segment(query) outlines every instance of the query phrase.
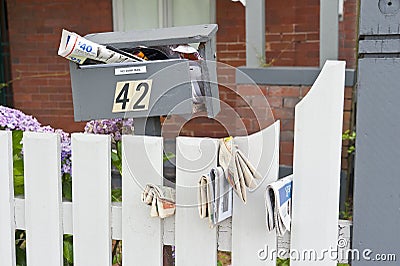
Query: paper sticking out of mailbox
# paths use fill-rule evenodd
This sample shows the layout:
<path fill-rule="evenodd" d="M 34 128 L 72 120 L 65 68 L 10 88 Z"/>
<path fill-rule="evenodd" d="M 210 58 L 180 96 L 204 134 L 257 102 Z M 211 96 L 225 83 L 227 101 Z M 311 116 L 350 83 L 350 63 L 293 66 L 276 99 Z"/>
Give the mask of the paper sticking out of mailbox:
<path fill-rule="evenodd" d="M 267 186 L 266 191 L 265 197 L 266 215 L 266 224 L 269 232 L 276 228 L 278 236 L 283 236 L 286 231 L 290 231 L 291 221 L 291 204 L 293 179 L 293 175 L 289 175 L 272 183 Z"/>
<path fill-rule="evenodd" d="M 142 193 L 141 198 L 142 202 L 146 204 L 151 206 L 150 215 L 152 217 L 156 217 L 165 218 L 174 215 L 175 211 L 175 200 L 176 194 L 174 189 L 170 187 L 163 186 L 159 186 L 152 184 L 147 184 L 143 192 Z"/>
<path fill-rule="evenodd" d="M 60 45 L 58 51 L 58 55 L 68 59 L 78 64 L 82 64 L 88 59 L 99 61 L 105 63 L 113 63 L 130 62 L 145 61 L 137 56 L 132 55 L 128 55 L 122 51 L 118 51 L 117 49 L 111 47 L 107 47 L 90 41 L 82 37 L 75 33 L 63 29 L 61 39 Z"/>

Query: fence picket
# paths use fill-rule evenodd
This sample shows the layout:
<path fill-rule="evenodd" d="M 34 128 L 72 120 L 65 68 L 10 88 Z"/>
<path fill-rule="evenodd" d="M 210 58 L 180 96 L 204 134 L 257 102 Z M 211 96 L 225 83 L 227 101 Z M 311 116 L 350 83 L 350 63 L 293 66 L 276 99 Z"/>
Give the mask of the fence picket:
<path fill-rule="evenodd" d="M 217 233 L 216 228 L 209 228 L 208 224 L 208 220 L 199 218 L 197 206 L 197 183 L 202 174 L 210 172 L 211 168 L 217 166 L 217 140 L 202 138 L 197 138 L 177 137 L 176 158 L 177 165 L 176 174 L 176 198 L 177 206 L 175 220 L 176 266 L 195 265 L 201 266 L 208 265 L 216 265 L 217 257 Z"/>
<path fill-rule="evenodd" d="M 110 155 L 111 143 L 110 136 L 102 135 L 93 135 L 77 133 L 72 135 L 72 165 L 73 205 L 74 259 L 74 266 L 110 266 L 112 262 L 111 255 L 111 167 L 111 153 Z"/>
<path fill-rule="evenodd" d="M 61 164 L 60 139 L 58 135 L 53 133 L 43 133 L 25 132 L 23 136 L 24 166 L 25 198 L 25 220 L 27 244 L 26 243 L 27 261 L 27 265 L 42 265 L 45 261 L 47 265 L 63 265 L 62 238 L 62 206 L 61 183 Z"/>
<path fill-rule="evenodd" d="M 0 257 L 4 266 L 15 266 L 16 262 L 15 247 L 15 223 L 13 219 L 14 217 L 14 195 L 13 176 L 12 143 L 12 139 L 11 132 L 7 131 L 0 131 L 0 156 L 2 162 L 0 164 L 0 238 Z"/>
<path fill-rule="evenodd" d="M 150 207 L 141 202 L 141 193 L 147 183 L 151 183 L 159 185 L 163 183 L 163 163 L 162 159 L 163 145 L 163 141 L 161 137 L 138 136 L 123 136 L 123 168 L 122 183 L 123 191 L 122 214 L 122 221 L 123 265 L 163 265 L 162 220 L 158 218 L 150 217 Z"/>
<path fill-rule="evenodd" d="M 279 161 L 279 134 L 280 122 L 278 121 L 269 127 L 261 131 L 246 137 L 236 137 L 235 142 L 257 169 L 264 179 L 259 185 L 257 189 L 247 194 L 248 196 L 246 205 L 234 194 L 234 205 L 232 224 L 232 265 L 236 266 L 259 265 L 276 265 L 276 258 L 271 256 L 271 250 L 276 250 L 276 235 L 275 231 L 267 232 L 266 228 L 265 207 L 265 195 L 266 185 L 278 179 Z M 265 249 L 263 253 L 259 254 L 260 249 Z"/>
<path fill-rule="evenodd" d="M 291 262 L 292 266 L 310 265 L 327 266 L 333 266 L 337 263 L 336 258 L 327 255 L 324 250 L 336 250 L 338 237 L 339 190 L 341 155 L 343 108 L 344 94 L 345 62 L 327 61 L 318 78 L 307 95 L 296 107 L 295 133 L 294 144 L 294 157 L 292 207 L 292 218 L 291 249 L 296 257 Z M 309 259 L 309 253 L 304 259 L 307 250 L 317 255 L 317 259 Z"/>

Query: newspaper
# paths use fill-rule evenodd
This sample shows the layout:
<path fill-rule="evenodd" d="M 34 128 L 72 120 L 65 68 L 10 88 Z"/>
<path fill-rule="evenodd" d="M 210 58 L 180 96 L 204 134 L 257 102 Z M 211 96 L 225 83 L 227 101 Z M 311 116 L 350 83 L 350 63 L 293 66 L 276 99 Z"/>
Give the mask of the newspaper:
<path fill-rule="evenodd" d="M 241 200 L 246 204 L 247 196 L 246 191 L 246 187 L 251 190 L 256 188 L 258 183 L 257 179 L 261 179 L 261 175 L 257 171 L 256 169 L 243 154 L 234 143 L 232 136 L 220 140 L 218 160 L 219 160 L 219 164 L 224 170 L 225 176 Z"/>
<path fill-rule="evenodd" d="M 265 203 L 266 207 L 266 222 L 268 230 L 271 231 L 275 228 L 279 236 L 283 236 L 286 231 L 290 231 L 291 221 L 291 199 L 293 179 L 293 175 L 289 175 L 268 185 L 266 189 L 266 199 Z"/>
<path fill-rule="evenodd" d="M 169 187 L 163 186 L 159 186 L 152 184 L 147 184 L 142 194 L 141 200 L 146 204 L 151 206 L 150 217 L 156 217 L 165 218 L 174 215 L 175 211 L 175 189 Z"/>
<path fill-rule="evenodd" d="M 144 61 L 143 59 L 134 55 L 128 54 L 115 48 L 108 46 L 107 47 L 90 41 L 82 37 L 75 33 L 63 29 L 61 39 L 60 45 L 57 54 L 72 61 L 79 64 L 83 64 L 87 59 L 90 59 L 106 63 L 112 63 L 131 62 Z"/>
<path fill-rule="evenodd" d="M 223 169 L 220 167 L 216 167 L 211 170 L 211 172 L 202 176 L 199 181 L 198 192 L 198 207 L 200 218 L 204 218 L 208 217 L 210 227 L 214 227 L 215 225 L 232 216 L 232 207 L 233 195 L 232 190 L 225 177 Z"/>

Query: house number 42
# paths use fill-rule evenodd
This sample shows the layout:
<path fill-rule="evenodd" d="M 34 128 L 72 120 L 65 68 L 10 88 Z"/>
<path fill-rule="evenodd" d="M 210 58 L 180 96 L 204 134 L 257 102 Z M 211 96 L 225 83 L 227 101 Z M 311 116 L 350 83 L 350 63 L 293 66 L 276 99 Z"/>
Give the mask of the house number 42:
<path fill-rule="evenodd" d="M 136 80 L 134 81 L 129 81 L 117 82 L 114 99 L 113 107 L 112 111 L 113 113 L 129 111 L 141 111 L 148 110 L 151 91 L 152 85 L 152 80 Z"/>

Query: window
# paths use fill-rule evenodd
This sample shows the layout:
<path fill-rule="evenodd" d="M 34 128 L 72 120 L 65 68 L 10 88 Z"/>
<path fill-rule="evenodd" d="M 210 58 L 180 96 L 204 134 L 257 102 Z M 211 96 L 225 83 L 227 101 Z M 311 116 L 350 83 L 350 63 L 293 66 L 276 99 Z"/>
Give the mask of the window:
<path fill-rule="evenodd" d="M 113 0 L 113 15 L 114 31 L 126 31 L 133 30 L 157 28 L 178 26 L 215 23 L 215 0 L 137 0 L 133 1 L 127 0 Z"/>

